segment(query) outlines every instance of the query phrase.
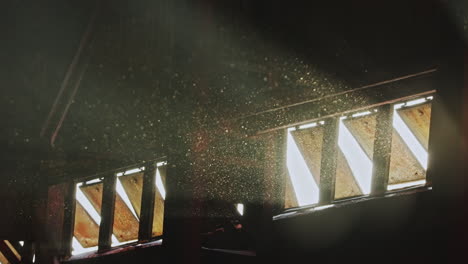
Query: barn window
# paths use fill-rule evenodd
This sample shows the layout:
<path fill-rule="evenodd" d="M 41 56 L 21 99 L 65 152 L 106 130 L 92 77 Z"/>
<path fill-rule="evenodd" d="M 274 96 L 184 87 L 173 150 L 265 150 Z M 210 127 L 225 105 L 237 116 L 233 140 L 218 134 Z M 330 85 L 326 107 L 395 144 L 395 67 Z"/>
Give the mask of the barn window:
<path fill-rule="evenodd" d="M 383 149 L 387 149 L 390 157 L 388 169 L 385 173 L 384 186 L 385 190 L 392 191 L 426 184 L 426 175 L 428 155 L 429 130 L 431 115 L 431 109 L 433 96 L 426 96 L 418 98 L 394 103 L 355 112 L 348 112 L 344 115 L 288 128 L 287 133 L 286 167 L 288 176 L 286 181 L 285 202 L 284 207 L 289 208 L 322 203 L 321 197 L 325 191 L 332 195 L 325 203 L 337 200 L 369 195 L 373 190 L 373 182 L 376 176 L 375 159 L 381 158 Z M 390 123 L 387 127 L 387 131 L 383 133 L 377 131 L 387 117 Z M 331 172 L 332 176 L 321 182 L 325 177 L 320 174 Z M 376 142 L 377 133 L 380 141 Z"/>
<path fill-rule="evenodd" d="M 75 195 L 74 228 L 72 242 L 72 255 L 98 250 L 100 248 L 108 248 L 161 237 L 163 233 L 164 205 L 165 196 L 166 162 L 160 162 L 133 168 L 82 182 L 76 183 Z M 106 227 L 111 230 L 109 243 L 102 243 L 107 240 L 100 237 L 106 234 Z M 102 215 L 106 211 L 111 213 L 107 220 L 113 218 L 112 223 L 104 222 Z M 110 195 L 106 195 L 106 187 L 109 191 Z"/>

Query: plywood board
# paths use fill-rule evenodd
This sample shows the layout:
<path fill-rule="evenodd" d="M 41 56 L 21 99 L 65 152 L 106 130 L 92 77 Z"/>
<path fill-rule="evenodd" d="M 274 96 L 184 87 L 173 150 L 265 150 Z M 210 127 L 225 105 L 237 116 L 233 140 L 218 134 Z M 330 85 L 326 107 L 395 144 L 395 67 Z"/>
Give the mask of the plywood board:
<path fill-rule="evenodd" d="M 153 224 L 152 235 L 155 236 L 161 236 L 163 233 L 164 208 L 164 200 L 161 194 L 158 190 L 156 190 L 155 199 L 154 213 Z M 164 186 L 166 186 L 166 166 L 162 166 L 158 168 L 159 172 L 160 172 L 161 180 Z"/>
<path fill-rule="evenodd" d="M 376 121 L 376 114 L 364 116 L 363 117 L 347 119 L 343 120 L 343 124 L 347 127 L 350 132 L 355 138 L 368 157 L 372 160 L 373 156 L 374 141 L 375 137 Z"/>
<path fill-rule="evenodd" d="M 408 147 L 404 142 L 400 135 L 394 130 L 392 141 L 392 149 L 391 153 L 390 166 L 389 179 L 388 184 L 395 184 L 425 179 L 426 172 L 419 163 Z"/>
<path fill-rule="evenodd" d="M 140 217 L 141 206 L 141 202 L 143 186 L 143 174 L 142 172 L 140 173 L 136 173 L 119 177 L 120 182 L 121 181 L 122 185 L 125 190 L 134 209 L 137 215 Z"/>
<path fill-rule="evenodd" d="M 137 219 L 133 215 L 130 210 L 119 195 L 116 195 L 114 217 L 113 233 L 116 237 L 119 242 L 123 242 L 131 240 L 137 239 L 138 235 L 138 229 L 139 225 Z M 79 187 L 96 210 L 97 212 L 101 212 L 102 202 L 103 183 L 98 183 Z"/>
<path fill-rule="evenodd" d="M 338 199 L 352 197 L 362 195 L 362 193 L 357 183 L 342 151 L 340 149 L 337 153 L 337 170 L 336 174 L 335 193 L 335 199 Z"/>
<path fill-rule="evenodd" d="M 82 246 L 82 247 L 86 248 L 93 247 L 98 245 L 99 227 L 89 215 L 82 206 L 79 202 L 76 202 L 74 230 L 74 235 Z"/>
<path fill-rule="evenodd" d="M 122 184 L 138 216 L 140 216 L 141 208 L 141 201 L 143 186 L 143 173 L 136 173 L 131 175 L 121 176 L 120 179 Z M 153 222 L 153 226 L 152 230 L 153 236 L 161 236 L 163 232 L 164 208 L 164 199 L 160 193 L 156 188 L 155 201 Z M 160 172 L 162 182 L 165 183 L 166 179 L 166 170 L 165 166 L 158 168 Z"/>
<path fill-rule="evenodd" d="M 139 222 L 132 213 L 121 197 L 117 193 L 116 197 L 115 204 L 113 232 L 119 242 L 124 242 L 137 239 L 138 237 Z"/>
<path fill-rule="evenodd" d="M 429 130 L 430 126 L 431 112 L 432 103 L 425 103 L 425 104 L 412 107 L 408 108 L 404 108 L 397 110 L 400 116 L 424 148 L 428 151 Z"/>
<path fill-rule="evenodd" d="M 286 180 L 285 187 L 285 200 L 284 207 L 285 209 L 290 208 L 296 207 L 298 206 L 298 202 L 294 191 L 291 179 L 289 173 L 285 173 L 286 177 L 285 182 Z"/>
<path fill-rule="evenodd" d="M 389 180 L 388 184 L 394 184 L 424 179 L 425 177 L 425 171 L 419 163 L 399 134 L 393 128 L 392 139 L 391 156 L 390 165 Z M 373 146 L 375 138 L 376 119 L 374 115 L 357 118 L 343 121 L 344 123 L 351 133 L 355 138 L 369 158 L 371 158 L 373 154 Z"/>
<path fill-rule="evenodd" d="M 88 185 L 83 185 L 79 187 L 80 189 L 98 213 L 100 214 L 102 205 L 102 201 L 103 183 L 102 182 Z"/>
<path fill-rule="evenodd" d="M 314 178 L 314 179 L 318 186 L 320 182 L 321 157 L 322 151 L 323 131 L 323 127 L 314 127 L 312 128 L 302 129 L 290 132 L 297 145 L 308 167 Z"/>

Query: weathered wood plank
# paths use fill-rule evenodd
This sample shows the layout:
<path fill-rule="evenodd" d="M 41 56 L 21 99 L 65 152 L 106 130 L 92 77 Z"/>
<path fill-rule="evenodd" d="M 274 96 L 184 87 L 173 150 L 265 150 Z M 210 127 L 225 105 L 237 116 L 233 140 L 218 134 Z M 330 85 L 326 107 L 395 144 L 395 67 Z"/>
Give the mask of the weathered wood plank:
<path fill-rule="evenodd" d="M 128 196 L 133 208 L 138 216 L 141 218 L 140 211 L 141 213 L 141 206 L 143 187 L 143 173 L 141 172 L 142 173 L 137 173 L 126 175 L 119 177 L 119 179 Z"/>
<path fill-rule="evenodd" d="M 350 118 L 343 120 L 343 124 L 347 127 L 350 132 L 355 138 L 368 157 L 369 159 L 373 160 L 374 145 L 375 135 L 376 113 L 356 118 Z"/>
<path fill-rule="evenodd" d="M 324 141 L 324 128 L 321 126 L 304 129 L 301 129 L 290 132 L 298 147 L 307 165 L 313 176 L 316 183 L 319 184 L 320 180 L 321 166 L 323 139 Z"/>
<path fill-rule="evenodd" d="M 155 200 L 153 216 L 153 220 L 152 235 L 153 237 L 160 236 L 163 234 L 164 211 L 164 204 L 165 206 L 164 199 L 160 191 L 157 190 L 155 194 Z M 158 168 L 161 178 L 163 185 L 165 188 L 166 176 L 166 166 L 160 166 L 162 167 L 158 167 Z"/>
<path fill-rule="evenodd" d="M 116 194 L 115 203 L 114 219 L 113 228 L 113 233 L 119 242 L 124 242 L 138 239 L 138 231 L 139 223 L 119 194 Z"/>
<path fill-rule="evenodd" d="M 353 197 L 362 195 L 363 194 L 356 180 L 353 175 L 352 171 L 342 151 L 340 149 L 337 154 L 337 168 L 336 172 L 335 195 L 334 199 L 340 199 Z"/>
<path fill-rule="evenodd" d="M 9 241 L 5 240 L 0 240 L 0 251 L 4 257 L 5 257 L 8 262 L 6 263 L 17 264 L 21 263 L 21 257 L 19 254 L 10 243 Z"/>
<path fill-rule="evenodd" d="M 397 111 L 402 119 L 424 148 L 427 152 L 428 149 L 429 133 L 431 114 L 432 103 L 425 103 L 425 104 L 413 107 L 404 108 L 397 110 Z"/>
<path fill-rule="evenodd" d="M 103 191 L 103 184 L 101 181 L 100 183 L 96 183 L 92 184 L 79 186 L 80 189 L 91 204 L 97 212 L 99 214 L 101 214 L 102 203 Z"/>
<path fill-rule="evenodd" d="M 396 131 L 391 123 L 389 131 L 392 131 L 390 168 L 389 173 L 389 179 L 388 184 L 393 184 L 417 180 L 423 179 L 425 174 L 424 170 L 419 163 L 401 137 Z M 344 120 L 344 123 L 360 145 L 368 157 L 373 161 L 374 150 L 374 146 L 376 131 L 376 118 L 377 114 L 372 114 L 366 116 Z"/>
<path fill-rule="evenodd" d="M 74 230 L 73 234 L 84 249 L 85 248 L 94 247 L 98 245 L 99 229 L 99 223 L 95 223 L 93 220 L 78 201 L 75 201 L 76 205 L 75 206 L 76 210 L 75 211 Z"/>

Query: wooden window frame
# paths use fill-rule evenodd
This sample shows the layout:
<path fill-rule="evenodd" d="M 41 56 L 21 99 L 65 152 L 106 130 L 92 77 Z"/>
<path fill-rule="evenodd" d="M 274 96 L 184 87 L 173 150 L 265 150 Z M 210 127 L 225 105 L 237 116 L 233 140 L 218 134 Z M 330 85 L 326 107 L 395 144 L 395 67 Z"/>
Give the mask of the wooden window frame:
<path fill-rule="evenodd" d="M 279 216 L 286 213 L 316 208 L 320 210 L 327 207 L 342 204 L 353 203 L 379 197 L 385 197 L 408 194 L 416 192 L 432 190 L 432 178 L 429 166 L 426 172 L 426 184 L 414 186 L 393 190 L 387 190 L 389 171 L 391 144 L 391 132 L 393 109 L 393 105 L 423 97 L 434 96 L 432 109 L 437 101 L 437 91 L 434 86 L 434 78 L 436 70 L 434 69 L 355 89 L 344 93 L 319 99 L 315 99 L 246 117 L 240 122 L 245 128 L 249 123 L 255 125 L 255 121 L 262 120 L 260 128 L 255 130 L 247 128 L 251 134 L 256 136 L 278 131 L 282 134 L 289 128 L 326 120 L 329 125 L 323 128 L 329 131 L 324 134 L 322 153 L 329 157 L 322 158 L 321 164 L 326 166 L 321 166 L 319 189 L 319 202 L 316 204 L 284 209 L 284 191 L 279 192 L 281 197 L 277 198 L 278 207 L 276 205 L 273 215 Z M 334 199 L 334 184 L 336 176 L 332 176 L 336 170 L 336 148 L 337 134 L 333 127 L 339 117 L 365 111 L 370 109 L 378 109 L 377 118 L 376 137 L 374 143 L 374 163 L 372 174 L 371 193 L 367 195 L 338 199 Z M 339 104 L 324 111 L 320 104 L 330 104 L 343 96 L 368 98 L 361 102 L 357 102 L 354 107 L 348 108 Z M 285 188 L 285 178 L 288 173 L 280 172 L 283 178 L 278 179 L 276 190 Z M 275 154 L 282 156 L 283 164 L 277 168 L 285 171 L 286 151 L 282 148 L 280 153 Z M 434 124 L 431 119 L 429 130 L 429 148 L 427 152 L 431 152 L 431 136 Z M 282 119 L 275 121 L 272 117 L 281 112 Z M 394 91 L 397 83 L 404 88 Z M 287 140 L 282 136 L 282 141 Z M 287 124 L 283 120 L 288 120 Z M 279 144 L 284 146 L 284 142 Z"/>
<path fill-rule="evenodd" d="M 109 254 L 112 250 L 120 248 L 127 248 L 132 249 L 142 244 L 153 245 L 156 241 L 161 240 L 163 236 L 152 237 L 152 227 L 153 223 L 156 187 L 155 183 L 156 179 L 155 174 L 158 164 L 163 163 L 167 166 L 166 157 L 164 157 L 141 163 L 127 166 L 106 172 L 83 177 L 78 177 L 67 182 L 67 194 L 65 198 L 64 213 L 62 249 L 61 250 L 64 260 L 73 259 L 88 258 L 88 255 L 98 256 L 105 253 Z M 131 242 L 117 246 L 112 246 L 111 239 L 113 232 L 114 213 L 115 209 L 116 187 L 117 175 L 122 171 L 142 166 L 145 166 L 143 177 L 143 184 L 141 210 L 141 214 L 139 223 L 138 242 Z M 78 255 L 72 256 L 72 240 L 74 236 L 74 232 L 76 193 L 77 184 L 96 179 L 100 179 L 103 184 L 102 204 L 101 213 L 101 223 L 99 223 L 98 251 L 84 253 L 85 256 Z"/>

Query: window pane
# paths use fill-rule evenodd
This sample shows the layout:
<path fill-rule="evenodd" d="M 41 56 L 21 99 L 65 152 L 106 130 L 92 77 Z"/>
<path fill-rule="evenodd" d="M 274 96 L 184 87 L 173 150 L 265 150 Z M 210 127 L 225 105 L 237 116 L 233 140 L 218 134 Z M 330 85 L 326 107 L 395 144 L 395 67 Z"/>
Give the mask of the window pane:
<path fill-rule="evenodd" d="M 286 186 L 286 194 L 285 208 L 314 204 L 318 202 L 319 188 L 321 144 L 323 133 L 323 128 L 314 126 L 310 128 L 300 129 L 296 131 L 289 130 L 287 140 L 287 155 L 288 183 Z"/>
<path fill-rule="evenodd" d="M 393 123 L 394 129 L 392 147 L 392 152 L 390 165 L 389 186 L 389 190 L 425 183 L 427 163 L 427 153 L 429 134 L 431 107 L 431 102 L 409 107 L 402 106 L 402 108 L 395 110 Z"/>
<path fill-rule="evenodd" d="M 153 237 L 162 235 L 163 226 L 164 206 L 165 191 L 166 169 L 166 165 L 162 165 L 158 167 L 154 177 L 156 177 L 155 181 L 156 187 L 155 200 L 153 224 L 152 233 L 153 233 Z M 135 173 L 118 177 L 127 196 L 132 209 L 135 213 L 139 220 L 141 209 L 141 201 L 143 189 L 143 172 Z M 138 238 L 138 221 L 136 224 L 136 233 L 133 234 L 133 238 L 129 237 L 126 241 L 130 241 L 134 240 Z M 118 242 L 124 242 L 123 240 Z"/>
<path fill-rule="evenodd" d="M 116 196 L 115 201 L 114 216 L 113 233 L 118 241 L 112 243 L 113 246 L 132 241 L 136 241 L 138 238 L 139 218 L 135 211 L 127 192 L 124 188 L 120 180 L 121 177 L 117 177 L 116 184 Z"/>
<path fill-rule="evenodd" d="M 339 136 L 339 148 L 337 160 L 337 174 L 335 192 L 335 199 L 346 198 L 363 195 L 365 193 L 369 193 L 371 177 L 373 149 L 376 119 L 375 114 L 368 114 L 360 117 L 351 117 L 341 121 Z"/>
<path fill-rule="evenodd" d="M 88 185 L 78 184 L 76 188 L 76 202 L 75 213 L 74 236 L 72 245 L 73 249 L 73 254 L 78 254 L 83 252 L 95 250 L 98 244 L 99 228 L 101 219 L 100 215 L 102 199 L 102 190 L 103 184 L 98 179 L 97 182 Z"/>
<path fill-rule="evenodd" d="M 127 194 L 132 206 L 132 207 L 135 211 L 138 217 L 140 217 L 141 203 L 143 184 L 143 172 L 139 172 L 141 173 L 136 173 L 119 177 L 119 179 L 124 189 Z"/>
<path fill-rule="evenodd" d="M 98 245 L 99 225 L 95 222 L 93 220 L 80 203 L 76 201 L 74 232 L 74 236 L 78 241 L 82 248 L 87 248 L 94 247 Z"/>

